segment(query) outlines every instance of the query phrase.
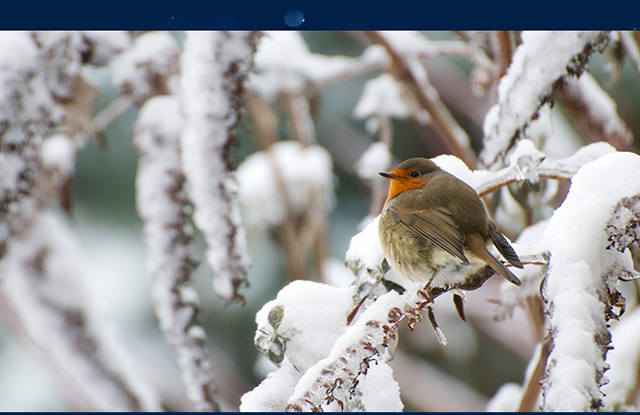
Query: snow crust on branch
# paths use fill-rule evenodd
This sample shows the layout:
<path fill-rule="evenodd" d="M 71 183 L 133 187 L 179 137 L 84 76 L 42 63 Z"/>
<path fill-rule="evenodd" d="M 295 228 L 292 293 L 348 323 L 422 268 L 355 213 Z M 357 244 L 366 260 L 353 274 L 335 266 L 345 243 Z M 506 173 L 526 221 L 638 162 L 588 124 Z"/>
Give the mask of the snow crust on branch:
<path fill-rule="evenodd" d="M 106 411 L 160 411 L 159 400 L 151 386 L 144 381 L 120 339 L 114 324 L 92 308 L 84 283 L 87 278 L 79 242 L 59 214 L 43 212 L 37 214 L 28 230 L 13 240 L 9 253 L 0 264 L 0 271 L 5 277 L 1 288 L 7 301 L 17 314 L 29 340 L 42 350 L 56 370 L 91 410 Z"/>
<path fill-rule="evenodd" d="M 582 167 L 573 178 L 567 198 L 550 219 L 541 244 L 543 249 L 551 253 L 550 267 L 543 289 L 543 296 L 549 304 L 550 327 L 549 331 L 553 344 L 547 367 L 547 374 L 543 386 L 543 410 L 580 411 L 595 410 L 602 406 L 602 393 L 599 388 L 604 382 L 603 374 L 607 367 L 604 358 L 609 347 L 610 335 L 607 329 L 607 320 L 612 316 L 611 311 L 617 292 L 615 285 L 621 269 L 633 269 L 632 260 L 629 254 L 606 249 L 608 244 L 606 228 L 616 205 L 623 198 L 640 194 L 640 182 L 636 179 L 640 173 L 640 157 L 632 153 L 621 152 L 606 155 Z"/>
<path fill-rule="evenodd" d="M 355 69 L 355 72 L 363 71 L 379 65 L 384 59 L 384 51 L 380 48 L 368 49 L 358 58 L 352 58 L 344 56 L 333 56 L 329 57 L 321 54 L 311 53 L 301 34 L 296 31 L 266 31 L 260 41 L 260 45 L 255 56 L 256 73 L 249 77 L 248 88 L 259 93 L 267 100 L 273 101 L 280 92 L 287 92 L 302 91 L 308 82 L 323 82 L 339 76 L 343 72 Z"/>
<path fill-rule="evenodd" d="M 113 84 L 118 90 L 120 95 L 128 96 L 136 105 L 141 105 L 147 99 L 155 95 L 171 92 L 170 78 L 179 72 L 179 60 L 180 50 L 177 42 L 169 32 L 147 32 L 137 37 L 132 46 L 114 57 L 109 64 Z"/>
<path fill-rule="evenodd" d="M 608 35 L 602 32 L 592 31 L 590 32 L 522 32 L 522 45 L 517 48 L 507 74 L 501 79 L 498 89 L 498 102 L 488 112 L 483 127 L 485 139 L 480 158 L 485 165 L 492 166 L 497 158 L 505 153 L 514 145 L 515 141 L 526 136 L 526 129 L 530 123 L 538 117 L 538 109 L 548 101 L 557 81 L 569 75 L 581 75 L 592 51 L 608 41 Z"/>
<path fill-rule="evenodd" d="M 181 115 L 179 98 L 174 96 L 157 96 L 148 100 L 141 109 L 132 133 L 134 143 L 140 155 L 136 183 L 136 207 L 144 223 L 143 234 L 147 250 L 146 265 L 152 288 L 151 292 L 160 327 L 167 341 L 178 355 L 178 364 L 181 369 L 187 395 L 197 411 L 219 410 L 217 399 L 217 389 L 213 379 L 211 363 L 207 355 L 205 330 L 195 322 L 199 306 L 199 297 L 192 284 L 191 275 L 196 266 L 195 251 L 192 243 L 193 229 L 189 221 L 191 210 L 183 188 L 184 182 L 180 159 L 180 136 L 184 123 Z"/>
<path fill-rule="evenodd" d="M 212 289 L 226 301 L 244 301 L 237 289 L 247 284 L 246 277 L 247 260 L 245 232 L 241 224 L 240 211 L 236 197 L 238 184 L 232 172 L 230 148 L 233 142 L 233 130 L 238 119 L 239 98 L 255 47 L 255 34 L 248 32 L 187 32 L 181 62 L 182 108 L 185 118 L 185 127 L 181 136 L 182 160 L 189 197 L 194 205 L 194 220 L 197 227 L 203 232 L 207 247 L 206 253 L 207 261 L 212 270 Z"/>
<path fill-rule="evenodd" d="M 0 37 L 0 47 L 3 51 L 0 57 L 0 259 L 4 256 L 9 238 L 19 232 L 22 226 L 34 215 L 39 203 L 34 192 L 40 167 L 38 163 L 40 148 L 43 140 L 60 116 L 47 89 L 39 61 L 40 55 L 36 45 L 28 32 L 1 32 Z"/>

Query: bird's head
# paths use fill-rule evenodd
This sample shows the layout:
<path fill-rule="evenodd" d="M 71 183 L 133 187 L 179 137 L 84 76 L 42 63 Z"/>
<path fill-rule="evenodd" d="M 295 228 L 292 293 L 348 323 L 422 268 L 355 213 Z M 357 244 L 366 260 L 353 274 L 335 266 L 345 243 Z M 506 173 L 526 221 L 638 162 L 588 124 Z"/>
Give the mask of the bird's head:
<path fill-rule="evenodd" d="M 430 160 L 425 158 L 412 158 L 403 162 L 390 172 L 379 172 L 380 175 L 390 180 L 389 194 L 385 204 L 399 194 L 407 190 L 420 189 L 435 177 L 438 173 L 443 171 L 437 165 Z"/>

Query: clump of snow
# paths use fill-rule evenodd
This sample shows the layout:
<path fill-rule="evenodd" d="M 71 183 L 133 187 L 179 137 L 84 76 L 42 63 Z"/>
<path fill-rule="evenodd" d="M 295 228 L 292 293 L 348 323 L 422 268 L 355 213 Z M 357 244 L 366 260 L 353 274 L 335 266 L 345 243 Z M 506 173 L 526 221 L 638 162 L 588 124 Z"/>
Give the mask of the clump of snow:
<path fill-rule="evenodd" d="M 459 179 L 465 182 L 473 187 L 473 172 L 469 168 L 462 160 L 457 157 L 452 155 L 445 154 L 436 157 L 431 160 L 442 169 L 455 176 Z"/>
<path fill-rule="evenodd" d="M 387 171 L 390 167 L 392 156 L 386 143 L 379 141 L 371 144 L 367 150 L 362 155 L 356 164 L 356 172 L 360 178 L 366 181 L 378 181 L 383 178 L 377 173 Z"/>
<path fill-rule="evenodd" d="M 256 333 L 256 339 L 265 335 L 275 338 L 277 336 L 284 338 L 286 343 L 284 354 L 288 361 L 300 372 L 304 372 L 319 360 L 328 354 L 335 341 L 347 328 L 346 317 L 353 305 L 351 298 L 351 291 L 349 287 L 337 288 L 324 284 L 308 281 L 298 280 L 287 285 L 280 291 L 275 299 L 265 304 L 256 315 L 256 322 L 258 329 Z M 274 307 L 281 307 L 283 313 L 278 327 L 274 328 L 269 319 L 269 315 L 273 321 L 273 311 Z"/>
<path fill-rule="evenodd" d="M 168 79 L 178 72 L 180 51 L 178 43 L 169 32 L 148 32 L 137 37 L 132 46 L 114 57 L 109 64 L 113 83 L 121 95 L 129 96 L 137 105 L 141 105 L 145 100 L 156 94 L 168 92 Z"/>
<path fill-rule="evenodd" d="M 73 173 L 75 164 L 76 147 L 73 141 L 65 135 L 61 134 L 57 134 L 46 139 L 43 143 L 40 156 L 44 167 L 51 170 L 55 169 L 60 171 L 65 175 L 69 175 Z"/>
<path fill-rule="evenodd" d="M 385 73 L 366 82 L 359 99 L 353 111 L 353 116 L 357 119 L 367 119 L 366 129 L 370 134 L 374 134 L 380 129 L 380 118 L 395 118 L 404 119 L 410 117 L 414 117 L 425 124 L 430 119 L 428 114 L 412 101 L 413 97 L 404 89 L 403 85 L 397 82 L 391 74 Z"/>
<path fill-rule="evenodd" d="M 607 292 L 615 290 L 615 282 L 607 281 L 603 278 L 616 263 L 632 269 L 630 254 L 605 249 L 607 245 L 606 226 L 619 199 L 640 194 L 640 183 L 636 180 L 640 172 L 640 157 L 632 153 L 612 153 L 583 166 L 575 175 L 567 198 L 550 219 L 540 246 L 552 254 L 543 294 L 549 304 L 550 320 L 550 331 L 553 341 L 544 388 L 543 410 L 588 410 L 603 397 L 599 389 L 602 382 L 601 376 L 606 366 L 603 357 L 608 335 L 602 298 L 607 298 Z"/>
<path fill-rule="evenodd" d="M 287 194 L 286 202 L 294 215 L 299 215 L 308 210 L 311 202 L 330 209 L 333 203 L 333 187 L 332 160 L 328 150 L 318 145 L 304 146 L 296 141 L 280 141 L 273 144 L 269 150 L 255 153 L 246 158 L 238 168 L 236 175 L 239 184 L 238 195 L 247 226 L 260 228 L 277 226 L 284 220 L 287 208 L 281 197 L 278 180 L 272 161 L 276 166 Z"/>
<path fill-rule="evenodd" d="M 378 235 L 378 227 L 380 216 L 378 215 L 363 230 L 351 238 L 348 250 L 345 255 L 345 263 L 354 273 L 360 269 L 368 269 L 372 270 L 380 267 L 384 257 L 381 244 Z"/>

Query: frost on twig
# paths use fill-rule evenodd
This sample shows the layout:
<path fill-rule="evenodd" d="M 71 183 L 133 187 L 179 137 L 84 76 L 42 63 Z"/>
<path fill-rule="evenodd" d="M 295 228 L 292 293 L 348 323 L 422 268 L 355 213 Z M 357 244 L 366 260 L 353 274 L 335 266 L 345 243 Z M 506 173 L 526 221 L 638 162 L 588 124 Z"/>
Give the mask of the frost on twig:
<path fill-rule="evenodd" d="M 134 143 L 140 155 L 136 183 L 136 205 L 141 218 L 144 222 L 144 239 L 147 250 L 146 266 L 152 286 L 152 298 L 161 329 L 167 341 L 176 352 L 187 394 L 196 411 L 220 410 L 217 398 L 217 389 L 213 379 L 211 363 L 207 355 L 205 330 L 194 322 L 200 305 L 199 298 L 192 284 L 191 274 L 197 265 L 192 242 L 193 230 L 189 220 L 192 211 L 183 188 L 184 178 L 181 167 L 179 141 L 183 122 L 179 109 L 179 98 L 172 96 L 157 96 L 148 100 L 141 109 L 132 134 Z"/>
<path fill-rule="evenodd" d="M 185 125 L 181 137 L 181 151 L 188 195 L 194 205 L 194 218 L 196 226 L 203 232 L 207 247 L 206 255 L 208 263 L 212 270 L 212 283 L 214 291 L 227 301 L 244 301 L 238 289 L 247 284 L 246 269 L 247 265 L 245 232 L 241 225 L 240 211 L 237 201 L 237 183 L 233 172 L 233 156 L 230 150 L 234 143 L 234 133 L 240 110 L 240 97 L 246 76 L 251 67 L 251 57 L 255 50 L 257 33 L 245 32 L 187 32 L 181 63 L 182 97 L 182 108 L 185 118 Z"/>
<path fill-rule="evenodd" d="M 160 411 L 159 399 L 137 371 L 111 322 L 103 318 L 92 307 L 83 284 L 88 280 L 83 266 L 84 260 L 79 253 L 80 245 L 60 215 L 51 213 L 39 213 L 33 220 L 29 229 L 13 240 L 8 254 L 0 265 L 0 273 L 5 276 L 1 289 L 5 312 L 8 308 L 15 315 L 11 324 L 19 335 L 23 335 L 26 343 L 35 346 L 47 359 L 64 384 L 61 390 L 69 400 L 76 403 L 77 409 L 97 411 Z"/>
<path fill-rule="evenodd" d="M 631 143 L 633 136 L 631 131 L 618 114 L 615 101 L 602 89 L 590 73 L 583 73 L 579 78 L 567 77 L 560 84 L 560 89 L 562 93 L 563 103 L 578 125 L 584 124 L 587 132 L 591 137 L 593 141 L 606 141 L 620 149 L 626 148 Z"/>
<path fill-rule="evenodd" d="M 506 74 L 501 80 L 498 90 L 498 103 L 492 107 L 486 117 L 483 128 L 485 139 L 480 158 L 484 165 L 489 166 L 494 165 L 499 156 L 504 156 L 515 144 L 520 139 L 526 137 L 526 130 L 532 121 L 538 118 L 540 108 L 550 101 L 551 94 L 561 80 L 569 76 L 580 76 L 593 52 L 608 46 L 610 36 L 605 32 L 523 32 L 522 37 L 523 42 L 515 51 L 512 62 Z"/>
<path fill-rule="evenodd" d="M 609 348 L 611 336 L 607 328 L 607 320 L 619 317 L 613 307 L 623 308 L 622 298 L 616 288 L 617 279 L 626 279 L 633 268 L 631 255 L 607 248 L 607 227 L 614 213 L 624 215 L 620 208 L 616 211 L 619 201 L 640 194 L 640 184 L 636 179 L 640 173 L 640 157 L 631 153 L 612 153 L 604 156 L 580 169 L 573 178 L 571 187 L 566 199 L 550 219 L 541 244 L 551 255 L 549 270 L 543 288 L 543 296 L 548 305 L 550 324 L 549 332 L 552 342 L 543 389 L 543 400 L 542 409 L 546 411 L 579 411 L 596 410 L 602 407 L 602 393 L 600 388 L 606 379 L 602 376 L 607 367 L 604 359 Z M 625 215 L 631 220 L 631 215 Z"/>

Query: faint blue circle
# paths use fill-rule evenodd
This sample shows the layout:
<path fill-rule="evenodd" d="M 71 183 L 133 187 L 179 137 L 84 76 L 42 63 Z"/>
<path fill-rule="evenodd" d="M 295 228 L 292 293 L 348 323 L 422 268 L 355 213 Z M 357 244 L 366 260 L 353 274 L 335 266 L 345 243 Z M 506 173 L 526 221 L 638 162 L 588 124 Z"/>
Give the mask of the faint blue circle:
<path fill-rule="evenodd" d="M 303 13 L 299 10 L 295 9 L 292 9 L 285 14 L 284 20 L 287 25 L 291 27 L 296 27 L 300 25 L 304 22 L 304 17 Z"/>

